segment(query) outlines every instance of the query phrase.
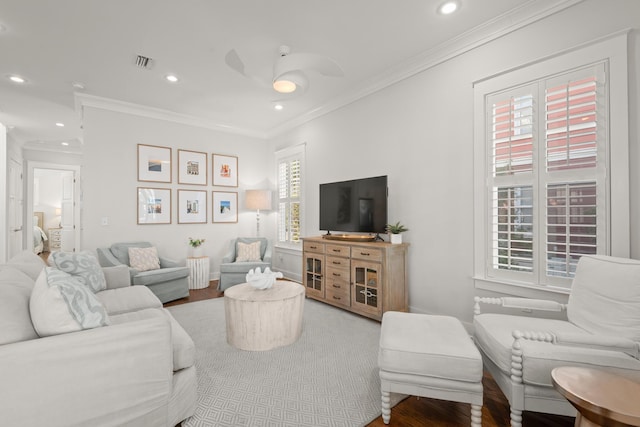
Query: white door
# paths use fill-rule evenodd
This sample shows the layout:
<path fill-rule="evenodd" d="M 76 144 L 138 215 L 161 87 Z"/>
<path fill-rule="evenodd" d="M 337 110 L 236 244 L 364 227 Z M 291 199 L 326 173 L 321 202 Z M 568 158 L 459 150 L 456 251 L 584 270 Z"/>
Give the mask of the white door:
<path fill-rule="evenodd" d="M 75 252 L 74 198 L 74 191 L 75 175 L 73 171 L 64 171 L 62 178 L 62 188 L 61 211 L 61 250 L 67 252 Z"/>
<path fill-rule="evenodd" d="M 9 259 L 23 250 L 23 182 L 22 165 L 16 160 L 12 158 L 9 162 L 8 179 L 9 179 L 8 186 L 9 195 L 8 200 L 8 216 L 9 242 L 8 257 Z"/>

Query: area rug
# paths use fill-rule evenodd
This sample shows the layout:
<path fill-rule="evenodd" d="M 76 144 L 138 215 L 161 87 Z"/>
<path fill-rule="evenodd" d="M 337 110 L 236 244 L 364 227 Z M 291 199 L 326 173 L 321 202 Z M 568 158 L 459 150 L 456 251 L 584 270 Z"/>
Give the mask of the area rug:
<path fill-rule="evenodd" d="M 183 423 L 183 427 L 208 426 L 363 426 L 381 415 L 381 397 L 377 363 L 380 323 L 310 299 L 305 299 L 302 336 L 296 343 L 282 348 L 261 352 L 240 351 L 226 343 L 224 304 L 221 298 L 174 306 L 168 308 L 176 319 L 193 338 L 196 348 L 196 364 L 198 380 L 198 403 L 195 415 Z M 402 397 L 396 395 L 394 404 Z"/>

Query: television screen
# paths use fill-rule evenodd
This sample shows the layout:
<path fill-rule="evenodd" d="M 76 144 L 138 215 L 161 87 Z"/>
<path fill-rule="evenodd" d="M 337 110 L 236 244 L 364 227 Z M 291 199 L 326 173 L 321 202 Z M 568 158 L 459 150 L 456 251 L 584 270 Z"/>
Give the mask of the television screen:
<path fill-rule="evenodd" d="M 376 177 L 331 183 L 320 184 L 320 229 L 329 232 L 336 231 L 353 232 L 384 233 L 387 222 L 387 176 Z"/>

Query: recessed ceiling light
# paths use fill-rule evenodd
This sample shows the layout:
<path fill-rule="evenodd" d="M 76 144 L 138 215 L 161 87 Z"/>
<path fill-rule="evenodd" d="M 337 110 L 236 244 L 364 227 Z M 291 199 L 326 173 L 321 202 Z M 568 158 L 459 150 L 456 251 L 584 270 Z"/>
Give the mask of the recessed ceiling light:
<path fill-rule="evenodd" d="M 54 124 L 59 127 L 63 127 L 65 126 L 64 123 L 58 122 Z"/>
<path fill-rule="evenodd" d="M 279 104 L 276 104 L 274 107 L 275 109 L 279 111 L 282 110 L 283 110 L 283 105 Z"/>
<path fill-rule="evenodd" d="M 68 142 L 61 142 L 61 145 L 66 146 L 70 145 L 69 144 Z"/>
<path fill-rule="evenodd" d="M 165 76 L 165 79 L 170 82 L 175 83 L 179 81 L 178 77 L 172 74 L 170 74 Z"/>
<path fill-rule="evenodd" d="M 15 83 L 24 83 L 27 81 L 24 78 L 17 75 L 13 75 L 9 76 L 9 79 Z"/>
<path fill-rule="evenodd" d="M 459 2 L 457 1 L 448 1 L 439 6 L 438 11 L 440 14 L 447 15 L 452 13 L 456 11 L 459 7 Z"/>

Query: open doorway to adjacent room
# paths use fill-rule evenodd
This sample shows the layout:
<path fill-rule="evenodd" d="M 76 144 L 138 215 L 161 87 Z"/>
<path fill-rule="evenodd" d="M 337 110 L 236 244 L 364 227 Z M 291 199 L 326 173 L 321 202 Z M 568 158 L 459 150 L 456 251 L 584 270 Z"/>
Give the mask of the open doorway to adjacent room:
<path fill-rule="evenodd" d="M 80 244 L 80 230 L 79 223 L 80 211 L 79 194 L 80 166 L 51 164 L 36 162 L 28 162 L 28 170 L 26 222 L 27 228 L 27 246 L 46 260 L 50 252 L 60 250 L 70 252 L 79 250 Z"/>

